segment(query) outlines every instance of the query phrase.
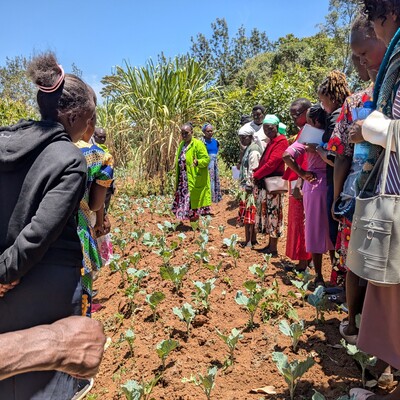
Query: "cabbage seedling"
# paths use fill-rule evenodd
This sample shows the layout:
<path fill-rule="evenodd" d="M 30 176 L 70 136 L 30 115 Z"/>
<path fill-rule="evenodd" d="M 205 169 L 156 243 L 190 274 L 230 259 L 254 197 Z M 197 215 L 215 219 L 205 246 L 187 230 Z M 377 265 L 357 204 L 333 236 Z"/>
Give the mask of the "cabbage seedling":
<path fill-rule="evenodd" d="M 207 398 L 207 400 L 211 400 L 211 392 L 215 385 L 215 380 L 218 369 L 215 365 L 214 367 L 208 369 L 207 374 L 205 375 L 198 374 L 198 376 L 192 376 L 188 379 L 189 378 L 183 378 L 182 381 L 184 383 L 188 382 L 193 383 L 197 386 L 199 386 L 203 391 Z"/>
<path fill-rule="evenodd" d="M 308 303 L 315 307 L 316 313 L 316 320 L 317 322 L 322 321 L 324 321 L 324 310 L 325 312 L 327 302 L 324 296 L 324 287 L 322 286 L 318 286 L 313 293 L 309 295 L 307 299 Z"/>
<path fill-rule="evenodd" d="M 210 306 L 209 300 L 208 299 L 211 292 L 215 287 L 214 282 L 215 284 L 216 278 L 212 278 L 204 282 L 205 283 L 198 281 L 193 281 L 193 283 L 195 287 L 195 292 L 192 293 L 192 295 L 196 304 L 202 304 L 205 310 L 209 310 Z"/>
<path fill-rule="evenodd" d="M 265 279 L 265 276 L 268 264 L 265 264 L 261 266 L 260 264 L 253 264 L 253 265 L 249 267 L 249 271 L 254 275 L 258 277 L 262 283 Z"/>
<path fill-rule="evenodd" d="M 157 317 L 157 313 L 156 311 L 157 307 L 165 298 L 165 294 L 162 292 L 156 291 L 146 296 L 146 301 L 149 305 L 153 313 L 153 321 L 155 322 Z"/>
<path fill-rule="evenodd" d="M 377 358 L 366 353 L 360 350 L 354 345 L 349 344 L 343 339 L 341 339 L 341 343 L 342 345 L 346 350 L 348 354 L 352 356 L 354 360 L 358 362 L 361 367 L 362 373 L 362 384 L 364 388 L 366 383 L 365 375 L 366 367 L 369 366 L 373 366 L 377 363 Z"/>
<path fill-rule="evenodd" d="M 124 332 L 126 333 L 121 334 L 120 341 L 126 341 L 129 347 L 130 351 L 130 357 L 133 357 L 134 352 L 134 348 L 135 334 L 133 330 L 129 329 Z"/>
<path fill-rule="evenodd" d="M 162 364 L 162 369 L 165 370 L 165 363 L 166 359 L 170 353 L 178 347 L 179 347 L 179 342 L 175 340 L 171 339 L 167 339 L 169 340 L 164 340 L 158 343 L 156 347 L 156 349 L 157 353 L 161 360 Z"/>
<path fill-rule="evenodd" d="M 128 280 L 131 284 L 136 278 L 136 283 L 139 288 L 141 284 L 143 279 L 147 276 L 149 275 L 149 271 L 145 270 L 140 270 L 133 268 L 128 268 L 127 270 Z"/>
<path fill-rule="evenodd" d="M 143 381 L 140 383 L 134 380 L 128 380 L 125 384 L 121 386 L 123 392 L 127 400 L 150 400 L 150 396 L 152 392 L 154 387 L 160 379 L 162 375 L 158 375 L 154 377 L 154 378 L 147 382 Z"/>
<path fill-rule="evenodd" d="M 223 244 L 228 247 L 227 248 L 227 253 L 233 258 L 235 269 L 237 266 L 237 261 L 240 256 L 239 252 L 236 248 L 238 236 L 236 234 L 232 234 L 230 238 L 226 238 L 223 240 Z"/>
<path fill-rule="evenodd" d="M 161 266 L 160 269 L 160 274 L 162 278 L 163 279 L 172 281 L 175 286 L 176 291 L 179 292 L 181 288 L 182 284 L 183 277 L 187 274 L 189 267 L 185 264 L 179 267 L 165 266 Z"/>
<path fill-rule="evenodd" d="M 302 335 L 304 331 L 304 321 L 302 321 L 302 320 L 297 323 L 295 322 L 289 325 L 289 324 L 286 320 L 282 320 L 279 325 L 279 328 L 282 333 L 287 336 L 291 338 L 293 351 L 295 352 L 297 351 L 297 347 L 299 340 Z"/>
<path fill-rule="evenodd" d="M 217 265 L 205 264 L 205 267 L 211 271 L 213 271 L 215 276 L 218 276 L 218 274 L 222 266 L 222 261 L 220 261 Z"/>
<path fill-rule="evenodd" d="M 315 363 L 314 359 L 311 357 L 307 357 L 307 359 L 303 361 L 295 360 L 291 363 L 288 362 L 288 358 L 284 353 L 280 352 L 273 352 L 272 358 L 276 365 L 279 371 L 283 376 L 289 388 L 290 398 L 292 400 L 294 399 L 294 394 L 298 381 Z"/>
<path fill-rule="evenodd" d="M 225 226 L 223 225 L 219 225 L 218 228 L 219 234 L 220 232 L 221 238 L 223 235 L 225 230 Z"/>
<path fill-rule="evenodd" d="M 257 309 L 261 300 L 264 296 L 264 289 L 255 292 L 248 297 L 244 295 L 242 291 L 238 291 L 235 298 L 236 303 L 244 307 L 249 315 L 249 321 L 248 325 L 251 330 L 254 326 L 254 316 Z"/>
<path fill-rule="evenodd" d="M 216 331 L 218 335 L 225 343 L 228 347 L 229 351 L 228 359 L 226 363 L 226 367 L 233 365 L 234 361 L 234 351 L 239 341 L 244 338 L 244 337 L 239 329 L 233 328 L 230 334 L 229 335 L 225 335 L 217 329 L 216 330 Z"/>
<path fill-rule="evenodd" d="M 193 320 L 194 320 L 196 313 L 195 309 L 188 303 L 184 303 L 182 307 L 181 308 L 175 307 L 173 309 L 173 313 L 178 316 L 178 318 L 182 321 L 186 323 L 187 331 L 187 335 L 189 336 L 191 325 Z"/>

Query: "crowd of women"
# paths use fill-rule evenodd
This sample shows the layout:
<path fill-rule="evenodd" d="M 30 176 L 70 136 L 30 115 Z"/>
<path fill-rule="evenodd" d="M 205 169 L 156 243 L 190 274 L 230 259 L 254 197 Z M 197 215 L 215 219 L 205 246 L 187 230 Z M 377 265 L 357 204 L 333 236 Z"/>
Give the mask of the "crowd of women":
<path fill-rule="evenodd" d="M 317 96 L 320 103 L 313 105 L 305 98 L 293 99 L 290 109 L 290 114 L 299 131 L 294 141 L 290 145 L 286 137 L 286 127 L 275 114 L 266 114 L 264 106 L 256 105 L 252 111 L 252 121 L 245 122 L 238 132 L 241 148 L 239 164 L 240 171 L 239 180 L 242 193 L 239 209 L 238 223 L 245 226 L 245 239 L 242 245 L 253 248 L 257 245 L 257 233 L 266 233 L 269 238 L 268 246 L 257 251 L 278 256 L 278 239 L 283 235 L 283 204 L 285 193 L 289 195 L 286 244 L 286 256 L 298 262 L 294 269 L 302 270 L 313 266 L 315 273 L 315 286 L 327 286 L 326 293 L 338 293 L 328 298 L 347 303 L 348 315 L 338 328 L 344 339 L 387 363 L 387 367 L 381 377 L 386 381 L 392 379 L 391 368 L 400 369 L 400 341 L 396 338 L 400 327 L 400 315 L 397 310 L 400 299 L 400 284 L 378 285 L 355 274 L 348 266 L 348 251 L 357 196 L 372 182 L 372 171 L 377 171 L 379 157 L 384 151 L 391 121 L 400 119 L 400 0 L 364 0 L 363 9 L 352 24 L 351 35 L 352 59 L 360 81 L 366 82 L 364 89 L 351 94 L 345 75 L 338 70 L 331 71 L 318 87 Z M 218 145 L 204 147 L 202 142 L 192 138 L 193 127 L 186 123 L 181 130 L 183 140 L 177 154 L 177 190 L 173 209 L 178 218 L 196 218 L 200 214 L 209 213 L 211 201 L 207 167 L 212 164 L 207 153 L 217 154 Z M 396 154 L 392 146 L 386 183 L 385 192 L 392 195 L 400 195 L 400 172 Z M 400 386 L 383 398 L 365 389 L 351 389 L 354 399 L 400 399 Z M 325 282 L 322 267 L 322 255 L 328 251 L 331 263 L 330 282 Z M 379 188 L 381 178 L 378 173 L 373 188 Z M 359 313 L 362 317 L 358 328 L 355 318 Z M 340 287 L 346 287 L 340 296 Z"/>

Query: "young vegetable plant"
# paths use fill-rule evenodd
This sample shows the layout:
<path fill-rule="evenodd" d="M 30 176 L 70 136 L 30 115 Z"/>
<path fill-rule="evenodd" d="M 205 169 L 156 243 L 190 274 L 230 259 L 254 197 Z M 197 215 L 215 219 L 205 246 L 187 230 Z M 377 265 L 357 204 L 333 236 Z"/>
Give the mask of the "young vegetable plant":
<path fill-rule="evenodd" d="M 134 240 L 137 247 L 139 241 L 142 237 L 144 235 L 145 231 L 143 228 L 138 228 L 140 229 L 137 229 L 131 233 L 130 238 Z"/>
<path fill-rule="evenodd" d="M 155 322 L 157 318 L 157 314 L 156 310 L 158 305 L 165 299 L 165 294 L 162 292 L 156 291 L 146 296 L 146 301 L 149 305 L 153 313 L 153 321 Z"/>
<path fill-rule="evenodd" d="M 193 239 L 195 236 L 195 234 L 198 229 L 199 229 L 199 220 L 195 220 L 197 221 L 190 221 L 190 225 L 192 229 L 193 233 Z"/>
<path fill-rule="evenodd" d="M 230 238 L 226 238 L 223 240 L 223 244 L 227 246 L 227 253 L 233 258 L 235 269 L 237 266 L 237 261 L 240 256 L 240 252 L 236 249 L 238 237 L 236 234 L 232 234 Z"/>
<path fill-rule="evenodd" d="M 182 307 L 181 308 L 177 307 L 173 307 L 173 313 L 178 316 L 178 318 L 182 321 L 186 323 L 187 333 L 189 337 L 191 325 L 195 317 L 196 313 L 195 309 L 188 303 L 184 303 Z"/>
<path fill-rule="evenodd" d="M 162 369 L 164 372 L 166 365 L 165 367 L 165 362 L 169 354 L 174 350 L 179 347 L 179 342 L 175 340 L 171 339 L 167 339 L 169 340 L 164 340 L 158 343 L 156 347 L 156 349 L 157 353 L 161 360 L 162 364 Z"/>
<path fill-rule="evenodd" d="M 292 309 L 290 303 L 286 299 L 282 298 L 279 288 L 278 280 L 277 282 L 276 278 L 273 282 L 271 287 L 265 290 L 265 301 L 261 304 L 262 316 L 264 322 L 276 317 L 287 314 L 291 313 Z"/>
<path fill-rule="evenodd" d="M 224 364 L 224 369 L 234 364 L 234 351 L 239 341 L 244 338 L 244 337 L 239 329 L 233 328 L 230 334 L 229 335 L 225 335 L 217 329 L 216 330 L 216 331 L 218 335 L 224 342 L 228 347 L 229 351 L 228 357 Z"/>
<path fill-rule="evenodd" d="M 283 376 L 289 388 L 290 399 L 293 400 L 294 398 L 294 394 L 298 381 L 315 363 L 314 359 L 311 357 L 307 357 L 307 359 L 303 361 L 295 360 L 291 363 L 288 362 L 288 358 L 284 353 L 280 352 L 273 352 L 272 358 L 276 365 L 279 371 Z"/>
<path fill-rule="evenodd" d="M 145 246 L 149 247 L 153 247 L 158 245 L 159 243 L 159 241 L 157 237 L 150 232 L 145 232 L 143 236 L 142 242 Z"/>
<path fill-rule="evenodd" d="M 126 333 L 122 333 L 120 337 L 120 342 L 125 341 L 126 341 L 129 347 L 130 351 L 130 357 L 133 357 L 134 353 L 134 348 L 135 334 L 133 330 L 129 329 L 124 332 Z"/>
<path fill-rule="evenodd" d="M 161 257 L 163 261 L 163 265 L 169 265 L 170 261 L 174 254 L 174 252 L 178 246 L 178 242 L 172 242 L 170 246 L 169 247 L 164 236 L 160 236 L 158 243 L 159 249 L 153 251 L 154 253 L 159 255 Z"/>
<path fill-rule="evenodd" d="M 222 239 L 225 230 L 225 226 L 223 225 L 219 225 L 218 228 L 218 230 L 220 234 L 220 235 Z"/>
<path fill-rule="evenodd" d="M 208 369 L 207 374 L 205 375 L 198 374 L 198 376 L 192 376 L 188 379 L 189 378 L 183 378 L 182 381 L 184 383 L 188 382 L 190 383 L 194 383 L 194 384 L 202 389 L 208 400 L 212 399 L 211 398 L 211 392 L 215 385 L 216 374 L 217 374 L 218 369 L 215 365 L 214 367 Z"/>
<path fill-rule="evenodd" d="M 214 272 L 215 277 L 217 277 L 222 266 L 222 261 L 220 261 L 217 265 L 207 264 L 205 264 L 205 267 L 211 271 Z"/>
<path fill-rule="evenodd" d="M 199 239 L 195 242 L 199 245 L 199 249 L 198 251 L 194 253 L 194 256 L 195 260 L 199 262 L 201 267 L 204 263 L 208 263 L 209 259 L 208 261 L 209 254 L 206 248 L 209 238 L 208 234 L 203 232 L 199 234 Z"/>
<path fill-rule="evenodd" d="M 183 279 L 186 274 L 187 274 L 189 267 L 185 264 L 179 267 L 167 266 L 161 266 L 160 269 L 160 274 L 163 280 L 170 280 L 174 285 L 177 292 L 179 292 L 181 288 Z"/>
<path fill-rule="evenodd" d="M 164 223 L 162 224 L 158 223 L 157 226 L 160 229 L 163 234 L 167 235 L 171 232 L 174 232 L 179 224 L 180 223 L 172 223 L 168 221 L 164 221 Z"/>
<path fill-rule="evenodd" d="M 354 360 L 358 362 L 361 368 L 362 372 L 362 384 L 364 388 L 366 383 L 365 372 L 367 367 L 369 366 L 373 366 L 377 363 L 377 358 L 373 356 L 371 356 L 364 352 L 360 350 L 354 345 L 349 344 L 343 339 L 341 339 L 341 343 L 342 345 L 346 350 L 348 354 L 352 356 Z"/>
<path fill-rule="evenodd" d="M 145 270 L 139 270 L 135 268 L 128 268 L 127 270 L 128 282 L 131 283 L 136 283 L 137 286 L 140 287 L 143 279 L 147 276 L 149 275 L 149 271 Z"/>
<path fill-rule="evenodd" d="M 297 350 L 297 346 L 300 338 L 304 332 L 304 321 L 295 322 L 289 325 L 289 324 L 286 320 L 282 320 L 279 325 L 279 328 L 281 332 L 285 335 L 290 337 L 292 341 L 292 347 L 294 352 L 298 351 Z"/>
<path fill-rule="evenodd" d="M 267 268 L 267 264 L 259 265 L 261 264 L 254 264 L 249 267 L 249 270 L 251 273 L 259 278 L 261 282 L 264 282 Z"/>
<path fill-rule="evenodd" d="M 154 377 L 154 378 L 147 382 L 143 381 L 140 383 L 134 380 L 128 380 L 125 384 L 121 386 L 123 392 L 127 400 L 152 400 L 151 394 L 155 386 L 158 382 L 162 375 L 159 375 Z"/>
<path fill-rule="evenodd" d="M 302 302 L 302 306 L 304 307 L 305 300 L 310 282 L 314 279 L 314 275 L 310 274 L 308 268 L 306 271 L 298 272 L 295 276 L 300 280 L 291 280 L 291 282 L 296 288 L 299 292 L 301 296 Z M 293 292 L 289 293 L 295 296 Z"/>
<path fill-rule="evenodd" d="M 324 296 L 324 289 L 322 286 L 318 286 L 313 293 L 308 296 L 307 299 L 308 303 L 315 307 L 316 313 L 316 319 L 317 323 L 319 322 L 323 322 L 324 320 L 324 311 L 326 310 L 327 302 L 325 297 Z"/>
<path fill-rule="evenodd" d="M 192 296 L 195 302 L 195 304 L 201 304 L 204 308 L 206 311 L 210 309 L 210 304 L 208 299 L 211 292 L 215 287 L 215 284 L 216 278 L 212 278 L 204 282 L 205 283 L 198 281 L 193 281 L 193 283 L 195 287 L 195 292 L 192 292 Z"/>
<path fill-rule="evenodd" d="M 254 329 L 254 317 L 258 307 L 265 293 L 265 289 L 261 289 L 257 287 L 252 291 L 252 286 L 247 283 L 253 281 L 247 281 L 246 283 L 250 290 L 246 288 L 248 292 L 249 297 L 245 296 L 242 291 L 238 291 L 235 298 L 236 303 L 244 307 L 249 315 L 249 321 L 248 325 L 249 329 Z"/>

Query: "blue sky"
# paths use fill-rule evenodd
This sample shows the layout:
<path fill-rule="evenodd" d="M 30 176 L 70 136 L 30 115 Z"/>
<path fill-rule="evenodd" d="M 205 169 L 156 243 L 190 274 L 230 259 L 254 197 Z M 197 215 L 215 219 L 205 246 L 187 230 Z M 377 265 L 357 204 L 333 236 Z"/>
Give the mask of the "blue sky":
<path fill-rule="evenodd" d="M 266 32 L 271 41 L 290 33 L 302 37 L 314 34 L 317 30 L 316 25 L 324 21 L 324 17 L 328 12 L 328 0 L 268 0 L 264 1 L 244 0 L 204 0 L 200 1 L 164 0 L 142 1 L 126 0 L 37 0 L 30 2 L 23 0 L 2 1 L 2 22 L 0 26 L 0 65 L 4 65 L 6 57 L 13 57 L 19 55 L 30 56 L 34 51 L 52 50 L 56 53 L 60 63 L 69 71 L 73 62 L 83 71 L 83 78 L 99 92 L 101 78 L 105 75 L 111 73 L 113 66 L 122 64 L 126 58 L 133 65 L 142 65 L 150 58 L 156 59 L 161 50 L 168 56 L 185 53 L 190 49 L 191 43 L 190 38 L 200 32 L 209 37 L 211 30 L 210 24 L 217 18 L 225 18 L 232 36 L 236 33 L 239 26 L 243 24 L 249 33 L 253 27 Z"/>

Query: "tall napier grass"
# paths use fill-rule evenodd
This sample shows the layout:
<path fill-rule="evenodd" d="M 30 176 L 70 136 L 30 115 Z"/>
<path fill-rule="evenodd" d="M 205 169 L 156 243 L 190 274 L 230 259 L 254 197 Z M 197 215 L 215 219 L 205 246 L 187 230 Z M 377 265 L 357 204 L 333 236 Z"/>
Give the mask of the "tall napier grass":
<path fill-rule="evenodd" d="M 143 67 L 139 68 L 131 66 L 126 62 L 124 67 L 117 67 L 113 75 L 105 77 L 102 82 L 105 86 L 103 92 L 107 97 L 107 103 L 99 114 L 104 113 L 99 118 L 112 135 L 112 145 L 117 163 L 124 165 L 132 164 L 138 167 L 138 172 L 143 178 L 158 177 L 164 181 L 167 172 L 173 170 L 175 153 L 180 139 L 179 128 L 181 124 L 187 121 L 192 121 L 196 124 L 215 121 L 222 112 L 223 106 L 219 89 L 211 85 L 211 75 L 202 65 L 188 57 L 177 57 L 172 61 L 156 64 L 150 61 Z"/>

